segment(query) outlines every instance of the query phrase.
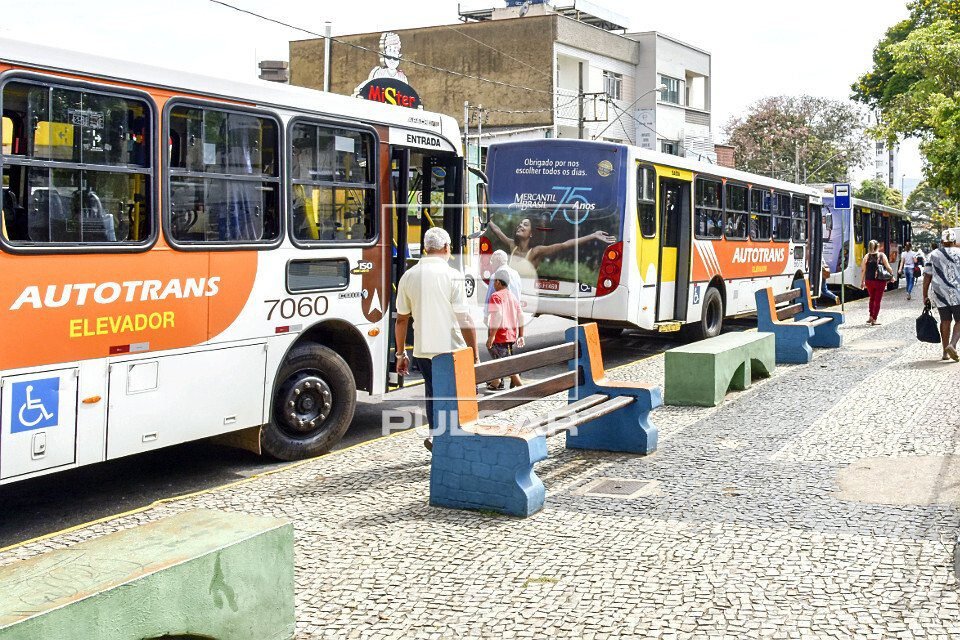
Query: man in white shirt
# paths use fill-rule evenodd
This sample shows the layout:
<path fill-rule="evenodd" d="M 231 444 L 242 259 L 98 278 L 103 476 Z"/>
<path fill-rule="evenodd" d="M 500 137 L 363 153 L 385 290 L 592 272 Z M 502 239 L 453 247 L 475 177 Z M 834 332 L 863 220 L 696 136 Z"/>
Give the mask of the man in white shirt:
<path fill-rule="evenodd" d="M 434 226 L 425 232 L 423 238 L 423 254 L 419 262 L 401 277 L 397 292 L 397 318 L 395 326 L 396 342 L 397 372 L 401 375 L 408 374 L 410 362 L 405 349 L 410 318 L 416 323 L 413 354 L 424 377 L 427 419 L 432 431 L 435 426 L 433 412 L 432 358 L 442 353 L 449 353 L 468 346 L 473 350 L 475 362 L 480 362 L 474 325 L 468 311 L 463 275 L 448 264 L 451 254 L 451 240 L 447 231 Z M 429 438 L 424 445 L 431 449 Z"/>
<path fill-rule="evenodd" d="M 485 316 L 489 314 L 489 306 L 490 300 L 495 290 L 493 276 L 496 272 L 502 269 L 506 271 L 510 277 L 508 284 L 508 289 L 518 302 L 522 302 L 521 291 L 521 278 L 519 272 L 515 269 L 509 266 L 509 258 L 506 252 L 502 250 L 498 250 L 493 252 L 490 259 L 490 282 L 487 293 L 484 310 Z"/>

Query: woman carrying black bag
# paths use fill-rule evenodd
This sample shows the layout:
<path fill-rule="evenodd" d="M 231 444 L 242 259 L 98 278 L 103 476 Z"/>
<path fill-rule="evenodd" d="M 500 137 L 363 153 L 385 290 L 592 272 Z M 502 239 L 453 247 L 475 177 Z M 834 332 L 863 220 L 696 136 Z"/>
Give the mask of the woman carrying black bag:
<path fill-rule="evenodd" d="M 868 252 L 864 257 L 861 264 L 861 277 L 869 296 L 869 317 L 867 324 L 874 325 L 878 324 L 877 319 L 880 309 L 882 298 L 888 282 L 893 278 L 891 266 L 885 254 L 879 251 L 879 243 L 875 240 L 870 240 L 868 247 Z"/>

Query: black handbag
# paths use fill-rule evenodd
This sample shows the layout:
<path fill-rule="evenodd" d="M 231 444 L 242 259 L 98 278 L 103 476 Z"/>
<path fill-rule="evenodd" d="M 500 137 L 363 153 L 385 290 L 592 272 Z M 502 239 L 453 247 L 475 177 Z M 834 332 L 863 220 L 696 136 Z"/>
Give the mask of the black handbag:
<path fill-rule="evenodd" d="M 916 329 L 917 339 L 922 342 L 940 344 L 941 340 L 938 323 L 931 313 L 929 305 L 925 305 L 921 314 L 916 320 Z"/>

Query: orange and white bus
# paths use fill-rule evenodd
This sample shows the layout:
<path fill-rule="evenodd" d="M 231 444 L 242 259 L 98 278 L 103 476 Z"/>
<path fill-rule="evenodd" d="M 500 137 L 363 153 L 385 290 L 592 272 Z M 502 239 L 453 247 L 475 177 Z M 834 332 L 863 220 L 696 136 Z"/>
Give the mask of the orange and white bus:
<path fill-rule="evenodd" d="M 409 263 L 406 245 L 421 242 L 408 231 L 407 201 L 423 201 L 417 232 L 442 224 L 457 244 L 463 236 L 464 166 L 456 120 L 441 115 L 271 83 L 236 83 L 4 40 L 0 42 L 0 102 L 2 106 L 2 227 L 0 235 L 0 484 L 196 439 L 238 432 L 276 458 L 296 459 L 328 451 L 352 422 L 357 390 L 379 395 L 387 390 L 393 355 L 390 334 L 393 287 Z"/>
<path fill-rule="evenodd" d="M 686 325 L 695 334 L 705 338 L 719 333 L 725 317 L 755 312 L 755 290 L 769 286 L 782 291 L 812 271 L 814 292 L 819 291 L 819 267 L 821 242 L 810 238 L 809 231 L 820 231 L 821 197 L 816 189 L 631 146 L 575 140 L 542 140 L 491 145 L 487 158 L 491 218 L 481 243 L 481 276 L 489 277 L 486 256 L 498 248 L 506 251 L 523 278 L 523 305 L 528 312 L 597 320 L 610 333 L 627 326 L 670 332 Z"/>

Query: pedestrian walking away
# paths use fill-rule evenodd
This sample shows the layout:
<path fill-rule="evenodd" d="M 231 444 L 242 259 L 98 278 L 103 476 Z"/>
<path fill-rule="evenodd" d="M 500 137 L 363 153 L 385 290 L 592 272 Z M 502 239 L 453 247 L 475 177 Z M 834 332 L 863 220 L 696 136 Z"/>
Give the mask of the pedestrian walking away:
<path fill-rule="evenodd" d="M 825 259 L 821 259 L 821 288 L 819 297 L 821 301 L 824 300 L 828 301 L 831 305 L 836 304 L 838 300 L 838 296 L 829 289 L 827 281 L 831 273 Z"/>
<path fill-rule="evenodd" d="M 957 233 L 949 228 L 941 235 L 942 247 L 928 254 L 924 268 L 923 293 L 925 305 L 936 305 L 940 318 L 940 334 L 943 351 L 941 359 L 959 361 L 957 348 L 960 341 L 960 250 L 957 246 Z"/>
<path fill-rule="evenodd" d="M 874 325 L 878 324 L 877 319 L 879 314 L 882 298 L 888 282 L 892 277 L 892 271 L 888 260 L 885 254 L 879 251 L 879 243 L 875 240 L 870 240 L 868 247 L 868 253 L 864 257 L 861 264 L 861 278 L 869 297 L 869 317 L 867 324 Z"/>
<path fill-rule="evenodd" d="M 486 346 L 494 359 L 504 358 L 513 354 L 514 347 L 522 348 L 524 343 L 524 331 L 520 304 L 509 289 L 510 273 L 502 267 L 491 279 L 495 291 L 491 298 L 488 306 Z M 487 388 L 494 391 L 504 389 L 502 378 L 488 383 Z M 519 375 L 514 373 L 511 377 L 511 388 L 523 385 Z"/>
<path fill-rule="evenodd" d="M 899 260 L 898 273 L 906 279 L 906 285 L 907 299 L 911 300 L 917 274 L 919 253 L 912 250 L 912 242 L 907 242 Z"/>
<path fill-rule="evenodd" d="M 437 355 L 452 352 L 468 346 L 474 351 L 475 362 L 480 362 L 475 328 L 469 314 L 463 275 L 448 264 L 451 256 L 451 238 L 443 228 L 433 227 L 425 232 L 423 238 L 423 258 L 400 278 L 397 291 L 397 317 L 395 325 L 397 373 L 403 375 L 409 374 L 410 362 L 406 352 L 406 341 L 410 320 L 415 326 L 413 356 L 423 376 L 427 419 L 431 432 L 436 428 L 433 409 L 432 358 Z M 428 449 L 433 448 L 429 438 L 423 442 Z"/>

